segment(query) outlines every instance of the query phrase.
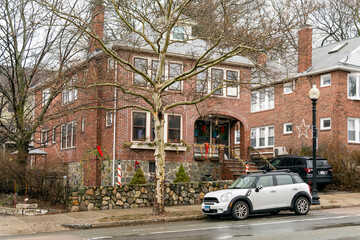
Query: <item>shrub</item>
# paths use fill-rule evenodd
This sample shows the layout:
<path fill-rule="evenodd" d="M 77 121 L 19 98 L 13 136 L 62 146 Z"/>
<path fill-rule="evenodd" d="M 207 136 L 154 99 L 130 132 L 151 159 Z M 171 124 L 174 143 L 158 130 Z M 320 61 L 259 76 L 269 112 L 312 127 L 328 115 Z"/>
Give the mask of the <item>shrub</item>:
<path fill-rule="evenodd" d="M 134 176 L 131 181 L 130 184 L 134 185 L 135 184 L 145 184 L 147 183 L 143 172 L 141 168 L 139 166 L 136 171 Z"/>
<path fill-rule="evenodd" d="M 190 180 L 184 169 L 183 165 L 181 164 L 177 173 L 176 174 L 176 179 L 172 182 L 176 183 L 183 182 L 189 182 Z"/>

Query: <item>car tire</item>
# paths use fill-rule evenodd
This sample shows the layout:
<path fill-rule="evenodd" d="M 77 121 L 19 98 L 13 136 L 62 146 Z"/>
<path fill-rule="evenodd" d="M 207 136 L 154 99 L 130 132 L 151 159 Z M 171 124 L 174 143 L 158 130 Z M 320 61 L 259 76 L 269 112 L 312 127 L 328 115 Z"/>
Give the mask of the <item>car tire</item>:
<path fill-rule="evenodd" d="M 237 220 L 244 220 L 248 217 L 249 213 L 249 207 L 247 203 L 243 201 L 239 201 L 235 203 L 232 209 L 232 217 Z"/>
<path fill-rule="evenodd" d="M 310 204 L 309 200 L 305 197 L 300 197 L 296 199 L 294 207 L 294 212 L 298 215 L 305 215 L 309 212 L 310 208 Z"/>

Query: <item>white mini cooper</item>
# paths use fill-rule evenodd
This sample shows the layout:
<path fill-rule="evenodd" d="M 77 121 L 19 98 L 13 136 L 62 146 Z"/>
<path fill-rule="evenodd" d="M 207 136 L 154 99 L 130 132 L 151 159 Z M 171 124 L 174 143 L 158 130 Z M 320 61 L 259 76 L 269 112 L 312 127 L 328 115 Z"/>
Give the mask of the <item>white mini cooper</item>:
<path fill-rule="evenodd" d="M 237 179 L 228 189 L 210 192 L 205 195 L 201 207 L 204 214 L 210 217 L 215 218 L 223 216 L 231 216 L 238 220 L 243 220 L 247 218 L 249 214 L 258 213 L 277 213 L 282 210 L 290 210 L 299 215 L 304 215 L 308 213 L 312 201 L 309 184 L 308 186 L 297 173 L 286 172 L 269 172 L 255 173 L 243 176 Z"/>

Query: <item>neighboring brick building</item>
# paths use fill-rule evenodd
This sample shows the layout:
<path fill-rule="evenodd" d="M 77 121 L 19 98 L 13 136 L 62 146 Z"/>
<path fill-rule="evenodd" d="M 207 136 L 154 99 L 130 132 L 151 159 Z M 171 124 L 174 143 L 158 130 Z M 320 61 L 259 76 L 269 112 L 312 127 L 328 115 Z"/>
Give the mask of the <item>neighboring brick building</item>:
<path fill-rule="evenodd" d="M 251 145 L 267 156 L 273 156 L 275 147 L 280 149 L 276 150 L 279 154 L 292 153 L 299 150 L 304 146 L 312 146 L 312 102 L 309 97 L 309 91 L 314 83 L 320 91 L 320 96 L 317 102 L 317 116 L 316 124 L 319 134 L 318 145 L 335 141 L 345 145 L 349 149 L 359 149 L 360 141 L 360 37 L 347 40 L 322 47 L 312 49 L 312 30 L 304 27 L 299 33 L 298 72 L 286 80 L 280 79 L 267 88 L 253 89 L 252 94 L 251 135 Z"/>
<path fill-rule="evenodd" d="M 169 143 L 166 149 L 166 181 L 173 181 L 180 164 L 183 164 L 192 182 L 208 178 L 215 180 L 233 178 L 233 173 L 219 160 L 234 157 L 233 151 L 242 158 L 246 159 L 250 142 L 250 90 L 238 83 L 250 81 L 250 67 L 254 66 L 247 58 L 235 56 L 211 68 L 207 71 L 194 76 L 192 80 L 169 86 L 167 101 L 177 101 L 191 97 L 190 94 L 203 94 L 208 92 L 222 80 L 238 82 L 234 85 L 226 85 L 212 97 L 194 106 L 180 106 L 166 113 L 165 118 L 165 142 Z M 153 139 L 153 126 L 150 113 L 136 108 L 128 108 L 115 111 L 100 109 L 94 109 L 77 112 L 44 124 L 35 138 L 47 147 L 43 149 L 48 153 L 48 162 L 63 163 L 68 167 L 69 184 L 105 185 L 117 182 L 117 169 L 120 165 L 122 172 L 122 183 L 128 183 L 133 176 L 137 163 L 142 168 L 148 181 L 151 181 L 155 170 Z M 100 87 L 83 90 L 70 87 L 74 84 L 78 85 L 87 83 L 100 82 L 106 78 L 118 83 L 130 83 L 140 86 L 144 83 L 136 74 L 115 63 L 93 46 L 89 50 L 93 53 L 88 60 L 78 66 L 70 78 L 69 86 L 52 104 L 52 109 L 56 111 L 102 100 L 95 106 L 109 108 L 117 108 L 129 105 L 144 104 L 140 99 L 130 99 L 119 90 L 109 87 Z M 170 46 L 165 68 L 165 78 L 172 77 L 188 70 L 195 64 L 192 45 L 180 43 Z M 119 45 L 115 48 L 119 58 L 130 59 L 131 63 L 151 76 L 157 66 L 157 57 L 146 47 L 134 50 L 126 46 Z M 42 101 L 51 89 L 45 87 L 36 96 L 36 101 Z M 101 159 L 97 154 L 99 145 L 104 155 Z M 211 147 L 223 145 L 224 150 Z M 207 150 L 205 143 L 213 144 Z M 97 30 L 103 25 L 97 23 Z"/>

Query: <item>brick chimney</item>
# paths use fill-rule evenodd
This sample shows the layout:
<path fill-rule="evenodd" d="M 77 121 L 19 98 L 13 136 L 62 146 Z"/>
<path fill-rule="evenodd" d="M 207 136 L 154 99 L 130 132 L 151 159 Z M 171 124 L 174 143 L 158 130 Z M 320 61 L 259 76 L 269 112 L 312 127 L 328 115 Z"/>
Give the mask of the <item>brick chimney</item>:
<path fill-rule="evenodd" d="M 92 13 L 91 20 L 91 31 L 101 40 L 103 40 L 104 30 L 104 13 L 105 15 L 104 7 L 101 0 L 95 0 L 92 2 L 92 6 L 91 13 Z M 97 40 L 90 39 L 89 42 L 89 52 L 92 53 L 95 51 L 99 49 L 99 44 L 95 41 Z"/>
<path fill-rule="evenodd" d="M 310 67 L 312 66 L 312 28 L 308 26 L 303 27 L 298 33 L 298 71 L 299 73 L 304 72 Z"/>

